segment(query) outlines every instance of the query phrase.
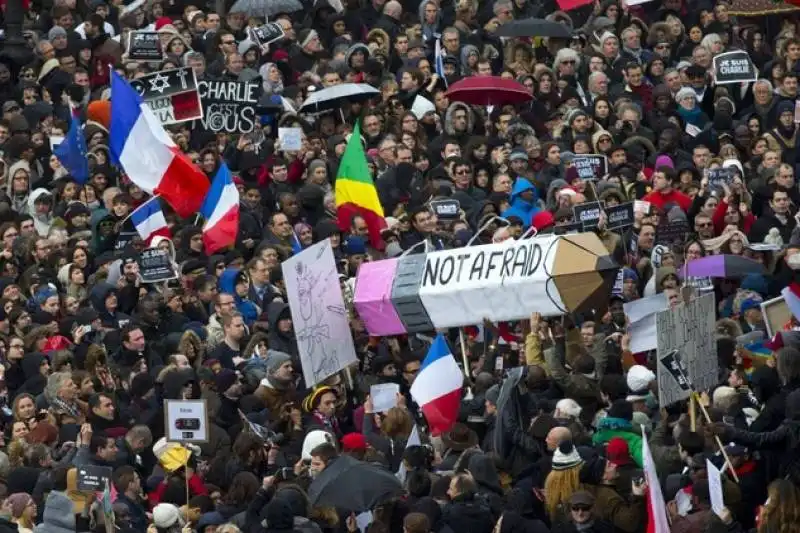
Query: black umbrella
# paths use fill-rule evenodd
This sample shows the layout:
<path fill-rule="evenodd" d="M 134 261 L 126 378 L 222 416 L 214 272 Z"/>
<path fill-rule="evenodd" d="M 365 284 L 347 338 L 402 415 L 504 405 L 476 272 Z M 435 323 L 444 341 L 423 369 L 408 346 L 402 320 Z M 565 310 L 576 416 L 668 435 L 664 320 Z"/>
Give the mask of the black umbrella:
<path fill-rule="evenodd" d="M 538 37 L 571 38 L 571 29 L 563 23 L 549 21 L 544 19 L 534 18 L 516 20 L 499 26 L 494 34 L 504 37 Z"/>
<path fill-rule="evenodd" d="M 311 505 L 335 507 L 338 511 L 347 513 L 351 512 L 360 513 L 371 509 L 402 493 L 402 485 L 396 476 L 382 468 L 371 464 L 359 461 L 349 456 L 343 455 L 333 460 L 312 482 L 308 491 Z"/>

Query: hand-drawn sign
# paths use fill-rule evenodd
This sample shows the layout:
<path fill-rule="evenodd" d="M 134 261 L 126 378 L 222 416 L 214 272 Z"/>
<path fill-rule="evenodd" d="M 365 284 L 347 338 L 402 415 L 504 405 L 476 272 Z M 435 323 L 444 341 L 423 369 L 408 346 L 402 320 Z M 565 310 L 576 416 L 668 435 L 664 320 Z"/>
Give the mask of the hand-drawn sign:
<path fill-rule="evenodd" d="M 201 120 L 202 128 L 215 133 L 223 132 L 228 133 L 249 133 L 256 127 L 257 117 L 256 112 L 259 84 L 255 82 L 223 81 L 219 80 L 200 80 L 197 84 L 204 111 L 204 115 Z"/>

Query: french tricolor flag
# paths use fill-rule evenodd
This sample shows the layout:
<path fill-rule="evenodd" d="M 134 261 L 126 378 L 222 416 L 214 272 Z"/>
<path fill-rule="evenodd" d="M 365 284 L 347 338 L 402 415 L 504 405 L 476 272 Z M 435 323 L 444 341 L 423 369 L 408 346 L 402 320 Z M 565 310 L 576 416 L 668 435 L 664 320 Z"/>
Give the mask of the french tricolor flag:
<path fill-rule="evenodd" d="M 457 420 L 461 399 L 461 393 L 464 377 L 455 360 L 442 334 L 438 334 L 430 348 L 424 360 L 420 371 L 414 381 L 410 390 L 412 397 L 420 407 L 428 423 L 431 434 L 435 436 L 450 430 Z"/>
<path fill-rule="evenodd" d="M 157 236 L 163 236 L 171 239 L 171 234 L 157 197 L 153 197 L 141 205 L 130 214 L 130 219 L 144 242 L 149 246 L 153 238 Z"/>
<path fill-rule="evenodd" d="M 112 156 L 122 167 L 129 178 L 146 192 L 163 197 L 181 217 L 188 217 L 198 211 L 209 188 L 208 178 L 175 144 L 139 94 L 112 69 L 111 74 L 111 89 L 112 95 L 109 144 Z"/>
<path fill-rule="evenodd" d="M 214 177 L 207 195 L 200 209 L 200 214 L 202 214 L 206 221 L 203 227 L 203 239 L 207 254 L 212 254 L 218 250 L 235 244 L 239 223 L 239 194 L 227 165 L 223 162 Z"/>

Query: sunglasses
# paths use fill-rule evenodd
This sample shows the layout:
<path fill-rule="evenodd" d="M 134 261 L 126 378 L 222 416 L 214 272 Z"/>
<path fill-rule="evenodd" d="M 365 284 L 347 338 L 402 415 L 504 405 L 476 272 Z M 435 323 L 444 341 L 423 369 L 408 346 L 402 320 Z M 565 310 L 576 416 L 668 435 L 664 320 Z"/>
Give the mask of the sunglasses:
<path fill-rule="evenodd" d="M 574 505 L 571 507 L 572 511 L 581 512 L 587 512 L 591 510 L 591 507 L 586 505 Z"/>

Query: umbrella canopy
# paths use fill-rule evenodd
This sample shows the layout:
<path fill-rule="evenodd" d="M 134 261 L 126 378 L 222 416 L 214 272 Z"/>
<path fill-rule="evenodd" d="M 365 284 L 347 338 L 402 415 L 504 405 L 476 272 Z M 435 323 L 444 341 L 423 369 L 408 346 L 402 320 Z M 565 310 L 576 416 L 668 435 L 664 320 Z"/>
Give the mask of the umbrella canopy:
<path fill-rule="evenodd" d="M 402 494 L 402 484 L 394 474 L 374 465 L 359 461 L 349 456 L 341 455 L 331 462 L 312 482 L 308 491 L 309 500 L 312 505 L 327 506 L 335 507 L 338 511 L 347 513 L 351 512 L 360 513 L 369 510 L 393 497 Z"/>
<path fill-rule="evenodd" d="M 791 2 L 778 2 L 771 0 L 733 0 L 729 8 L 729 14 L 731 15 L 752 17 L 757 16 L 762 16 L 793 12 L 798 10 L 798 7 Z"/>
<path fill-rule="evenodd" d="M 304 101 L 300 109 L 300 113 L 319 113 L 339 108 L 344 102 L 363 102 L 379 95 L 379 91 L 375 88 L 367 84 L 347 83 L 333 86 L 311 93 L 309 97 Z"/>
<path fill-rule="evenodd" d="M 451 85 L 446 94 L 451 101 L 457 101 L 472 105 L 496 105 L 515 104 L 530 101 L 534 98 L 529 89 L 516 81 L 495 76 L 478 76 L 465 78 Z"/>
<path fill-rule="evenodd" d="M 232 13 L 244 13 L 249 16 L 262 17 L 272 17 L 280 13 L 290 13 L 304 10 L 303 6 L 299 0 L 237 0 L 229 11 Z"/>
<path fill-rule="evenodd" d="M 741 278 L 751 274 L 765 274 L 765 270 L 762 264 L 754 260 L 745 257 L 733 255 L 713 255 L 693 260 L 686 264 L 682 271 L 684 276 L 722 278 Z"/>
<path fill-rule="evenodd" d="M 527 19 L 515 20 L 498 27 L 495 33 L 496 35 L 506 37 L 538 37 L 571 38 L 571 29 L 564 24 L 537 18 L 529 18 Z"/>

